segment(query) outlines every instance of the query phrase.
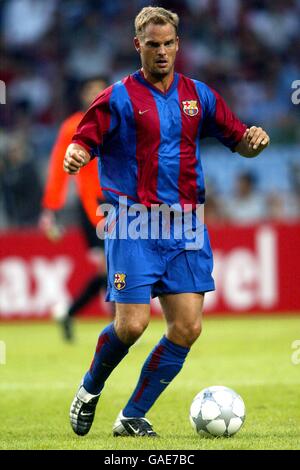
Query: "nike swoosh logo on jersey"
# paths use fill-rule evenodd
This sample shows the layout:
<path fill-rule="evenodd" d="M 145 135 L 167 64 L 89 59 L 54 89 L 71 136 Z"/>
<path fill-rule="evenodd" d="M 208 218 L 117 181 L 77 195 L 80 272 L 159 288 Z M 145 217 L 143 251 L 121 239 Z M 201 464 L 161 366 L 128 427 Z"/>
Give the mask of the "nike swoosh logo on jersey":
<path fill-rule="evenodd" d="M 93 412 L 85 413 L 87 412 L 81 412 L 81 416 L 89 416 L 93 415 Z"/>
<path fill-rule="evenodd" d="M 167 381 L 163 379 L 161 379 L 160 382 L 162 384 L 167 384 L 165 385 L 172 383 L 169 381 Z"/>
<path fill-rule="evenodd" d="M 143 111 L 139 110 L 139 115 L 142 115 L 150 111 L 150 109 L 148 109 Z"/>

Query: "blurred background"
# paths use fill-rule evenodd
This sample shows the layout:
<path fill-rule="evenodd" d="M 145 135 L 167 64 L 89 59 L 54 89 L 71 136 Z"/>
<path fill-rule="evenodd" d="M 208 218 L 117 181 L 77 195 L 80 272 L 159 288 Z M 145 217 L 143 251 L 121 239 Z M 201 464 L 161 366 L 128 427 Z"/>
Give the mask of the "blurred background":
<path fill-rule="evenodd" d="M 180 29 L 181 45 L 177 63 L 177 70 L 191 77 L 205 82 L 219 91 L 242 120 L 248 124 L 262 126 L 269 132 L 273 144 L 261 157 L 252 161 L 235 156 L 215 142 L 205 141 L 202 156 L 207 185 L 206 221 L 211 227 L 211 237 L 216 256 L 215 276 L 220 289 L 206 304 L 210 311 L 300 310 L 299 296 L 291 286 L 299 277 L 299 264 L 288 248 L 299 241 L 300 207 L 300 106 L 292 103 L 293 82 L 300 79 L 300 0 L 168 0 L 162 1 L 122 0 L 0 0 L 0 78 L 6 85 L 6 105 L 0 104 L 0 236 L 1 248 L 0 271 L 0 317 L 45 315 L 55 295 L 55 284 L 44 293 L 44 304 L 36 292 L 39 281 L 38 273 L 48 264 L 48 272 L 61 262 L 65 270 L 66 291 L 62 296 L 66 302 L 91 268 L 79 269 L 71 249 L 67 255 L 65 248 L 69 235 L 79 250 L 84 251 L 84 243 L 72 229 L 80 224 L 77 193 L 71 184 L 66 206 L 60 215 L 65 232 L 65 243 L 45 241 L 38 228 L 41 212 L 41 202 L 48 169 L 49 157 L 60 125 L 66 117 L 78 109 L 78 91 L 81 81 L 101 73 L 112 83 L 139 68 L 139 61 L 132 44 L 134 18 L 140 9 L 151 4 L 175 10 L 181 17 Z"/>

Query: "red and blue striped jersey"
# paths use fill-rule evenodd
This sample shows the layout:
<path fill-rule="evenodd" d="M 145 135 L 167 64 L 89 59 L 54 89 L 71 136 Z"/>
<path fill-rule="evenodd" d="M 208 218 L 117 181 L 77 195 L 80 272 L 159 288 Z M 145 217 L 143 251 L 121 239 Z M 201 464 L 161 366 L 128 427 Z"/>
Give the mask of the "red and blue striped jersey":
<path fill-rule="evenodd" d="M 73 138 L 73 142 L 81 145 L 93 155 L 99 156 L 99 166 L 101 186 L 106 199 L 111 202 L 116 202 L 119 195 L 127 196 L 130 201 L 141 203 L 149 207 L 153 204 L 183 205 L 204 203 L 205 197 L 204 177 L 201 162 L 201 139 L 208 136 L 215 137 L 233 151 L 242 138 L 247 127 L 234 115 L 220 95 L 202 82 L 190 79 L 180 74 L 175 73 L 173 82 L 167 92 L 163 93 L 145 79 L 142 71 L 138 71 L 103 91 L 95 100 L 81 121 Z"/>

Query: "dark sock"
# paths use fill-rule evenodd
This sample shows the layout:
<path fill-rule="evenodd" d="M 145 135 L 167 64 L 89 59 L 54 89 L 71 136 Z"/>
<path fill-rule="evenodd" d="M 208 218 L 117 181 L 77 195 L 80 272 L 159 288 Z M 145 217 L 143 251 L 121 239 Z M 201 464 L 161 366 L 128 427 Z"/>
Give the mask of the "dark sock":
<path fill-rule="evenodd" d="M 85 375 L 83 383 L 85 389 L 90 393 L 96 395 L 100 393 L 106 380 L 114 369 L 126 355 L 128 353 L 129 347 L 122 342 L 118 337 L 115 331 L 114 324 L 110 323 L 102 332 L 99 337 L 94 358 L 90 367 L 90 369 Z"/>
<path fill-rule="evenodd" d="M 190 349 L 177 345 L 169 340 L 164 336 L 148 357 L 142 369 L 138 383 L 132 395 L 123 411 L 124 417 L 144 417 L 145 415 L 160 395 L 180 371 L 187 355 Z"/>

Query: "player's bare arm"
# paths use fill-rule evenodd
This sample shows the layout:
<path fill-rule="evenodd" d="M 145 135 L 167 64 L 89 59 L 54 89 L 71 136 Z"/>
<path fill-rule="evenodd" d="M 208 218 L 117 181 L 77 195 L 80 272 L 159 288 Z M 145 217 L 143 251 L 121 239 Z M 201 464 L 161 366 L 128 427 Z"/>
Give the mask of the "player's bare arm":
<path fill-rule="evenodd" d="M 260 127 L 252 126 L 251 128 L 247 129 L 241 141 L 237 146 L 235 150 L 242 156 L 252 158 L 257 156 L 270 145 L 270 138 L 266 131 Z"/>
<path fill-rule="evenodd" d="M 79 173 L 80 169 L 87 164 L 88 164 L 91 158 L 90 155 L 85 148 L 78 144 L 73 143 L 68 146 L 64 159 L 63 166 L 65 172 L 71 175 L 75 175 Z"/>

